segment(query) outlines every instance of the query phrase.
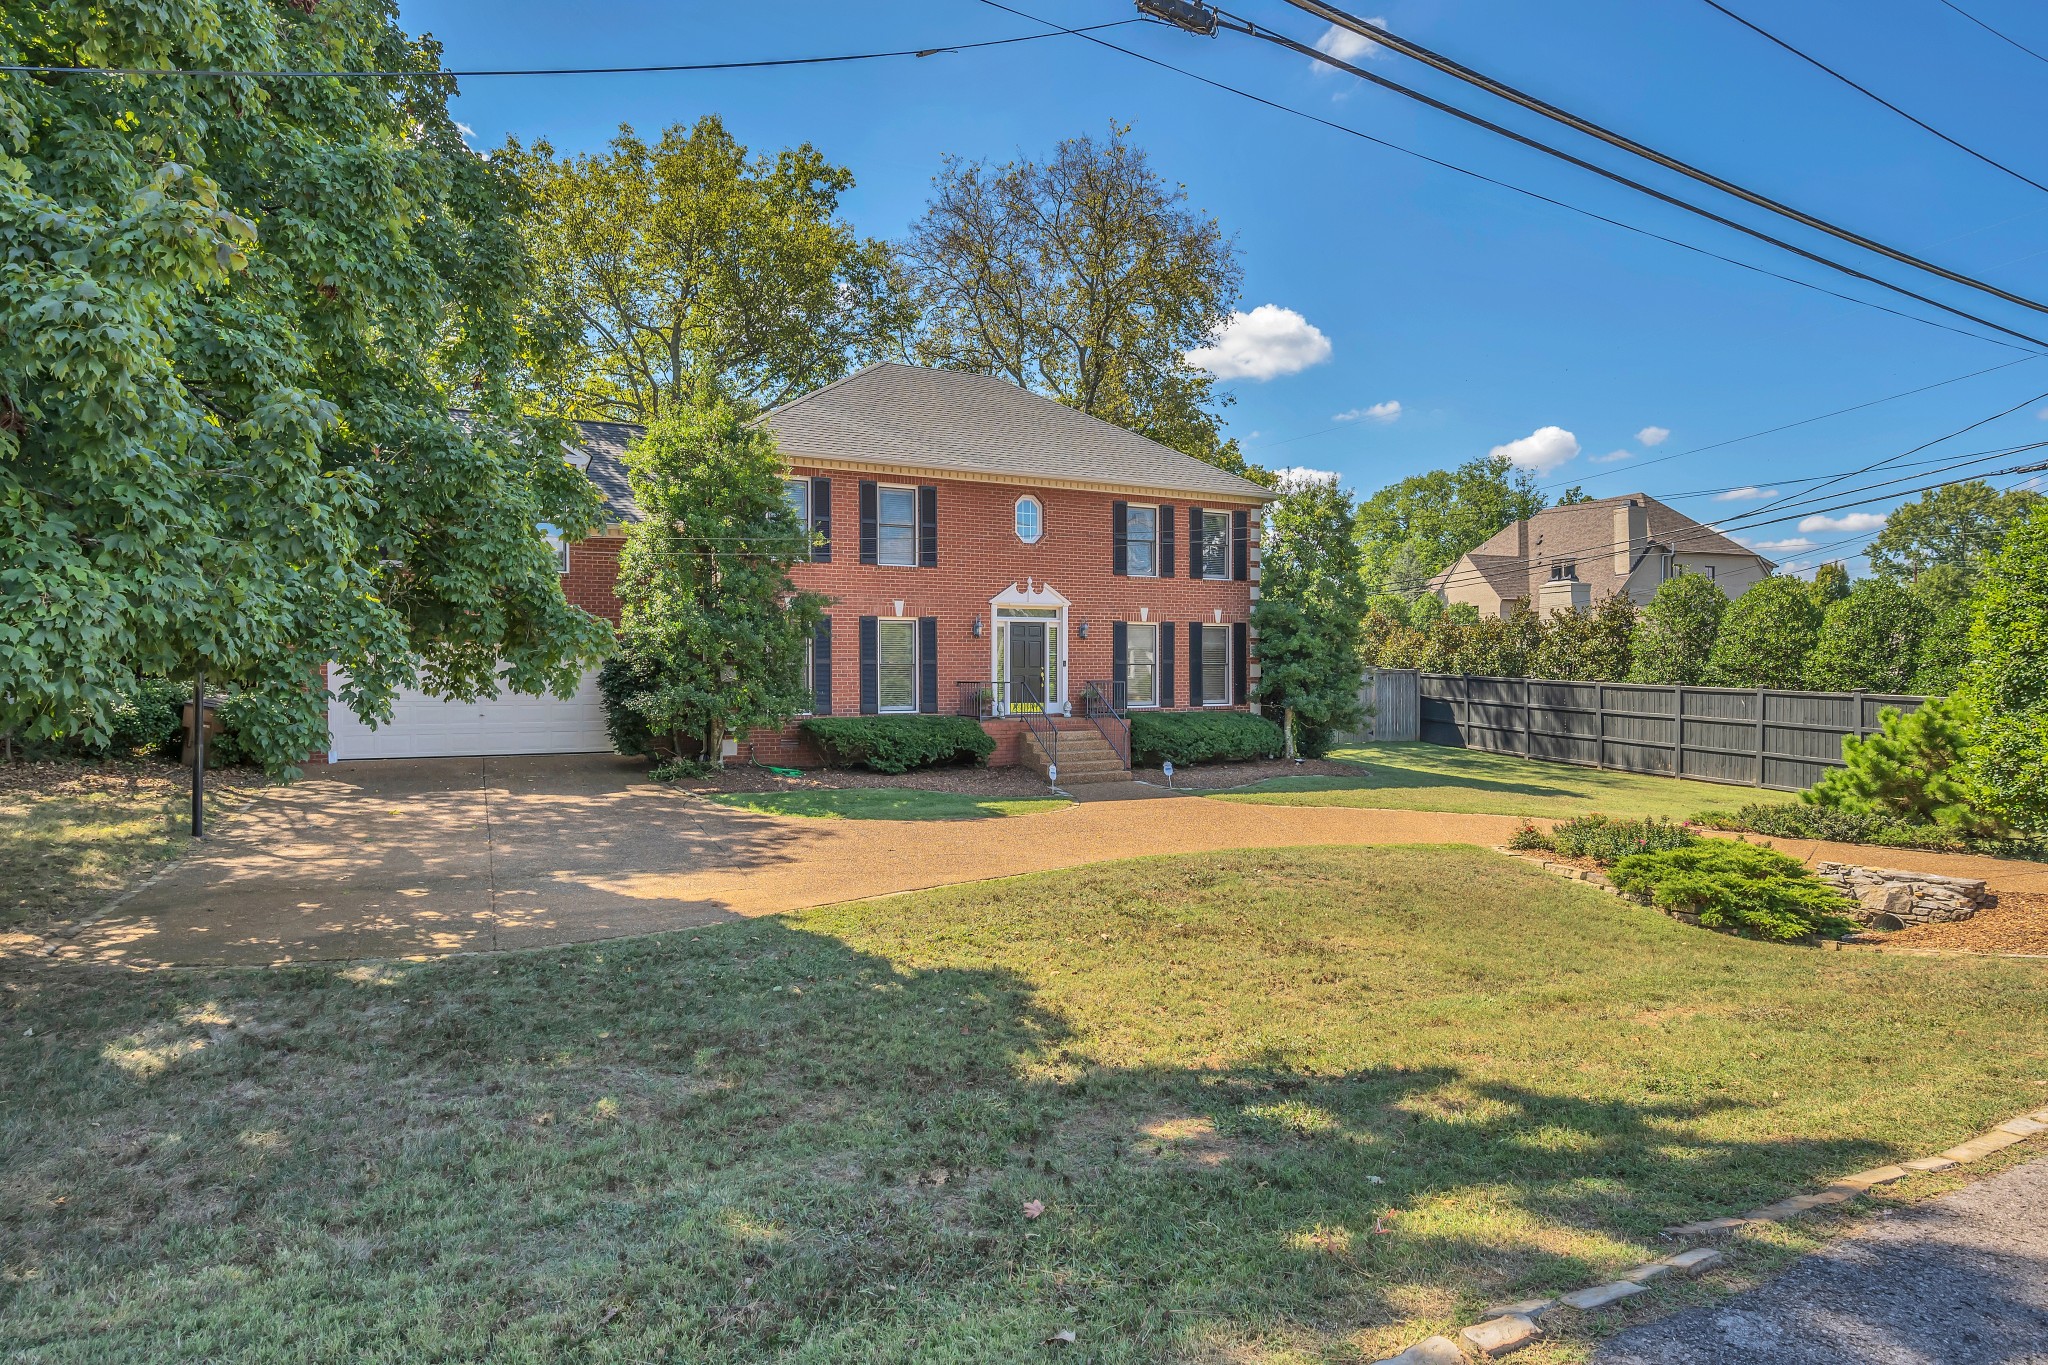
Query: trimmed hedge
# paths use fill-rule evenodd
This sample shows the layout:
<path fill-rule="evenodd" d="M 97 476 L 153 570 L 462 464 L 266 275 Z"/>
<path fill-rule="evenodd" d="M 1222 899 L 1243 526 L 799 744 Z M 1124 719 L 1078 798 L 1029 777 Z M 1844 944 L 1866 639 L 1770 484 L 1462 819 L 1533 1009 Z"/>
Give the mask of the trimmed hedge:
<path fill-rule="evenodd" d="M 1751 832 L 1778 837 L 1946 852 L 1975 852 L 2001 856 L 2037 859 L 2048 855 L 2048 842 L 2023 838 L 1998 838 L 1969 835 L 1953 827 L 1909 822 L 1892 816 L 1817 805 L 1750 802 L 1733 811 L 1708 811 L 1694 817 L 1694 822 L 1712 829 Z"/>
<path fill-rule="evenodd" d="M 1616 819 L 1598 814 L 1588 814 L 1563 821 L 1551 829 L 1546 846 L 1565 856 L 1590 858 L 1604 866 L 1611 866 L 1623 857 L 1691 846 L 1698 842 L 1698 836 L 1684 826 L 1659 817 L 1644 819 Z"/>
<path fill-rule="evenodd" d="M 1848 899 L 1816 878 L 1800 861 L 1763 846 L 1711 838 L 1686 847 L 1623 856 L 1613 867 L 1610 877 L 1617 888 L 1665 909 L 1697 914 L 1702 927 L 1725 929 L 1765 940 L 1792 941 L 1847 932 L 1856 927 L 1843 913 L 1851 908 Z"/>
<path fill-rule="evenodd" d="M 1131 717 L 1131 740 L 1134 764 L 1152 767 L 1169 760 L 1179 766 L 1220 761 L 1244 761 L 1278 757 L 1284 749 L 1284 737 L 1281 727 L 1266 717 L 1237 712 L 1138 713 Z"/>
<path fill-rule="evenodd" d="M 985 764 L 997 745 L 976 720 L 960 716 L 907 715 L 903 716 L 817 717 L 801 720 L 798 730 L 813 741 L 831 766 L 863 767 L 890 775 L 918 768 L 957 763 Z"/>

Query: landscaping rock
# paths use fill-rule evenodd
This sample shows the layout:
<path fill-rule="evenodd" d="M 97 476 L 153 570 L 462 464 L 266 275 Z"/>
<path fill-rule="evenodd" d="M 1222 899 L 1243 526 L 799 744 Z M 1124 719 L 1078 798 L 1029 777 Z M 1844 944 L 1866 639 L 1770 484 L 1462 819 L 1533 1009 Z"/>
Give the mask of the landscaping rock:
<path fill-rule="evenodd" d="M 1523 1315 L 1507 1315 L 1486 1321 L 1464 1329 L 1459 1335 L 1471 1348 L 1488 1360 L 1507 1355 L 1528 1345 L 1540 1338 L 1542 1330 L 1532 1319 Z"/>
<path fill-rule="evenodd" d="M 1874 868 L 1824 861 L 1815 868 L 1818 878 L 1856 901 L 1853 917 L 1866 926 L 1888 931 L 1918 924 L 1949 922 L 1971 918 L 1990 898 L 1984 880 L 1957 878 L 1893 869 Z"/>
<path fill-rule="evenodd" d="M 1903 1165 L 1887 1165 L 1846 1176 L 1832 1183 L 1832 1187 L 1842 1188 L 1865 1189 L 1903 1179 L 1908 1173 Z"/>
<path fill-rule="evenodd" d="M 1668 1260 L 1662 1259 L 1638 1266 L 1624 1274 L 1622 1278 L 1627 1281 L 1639 1284 L 1645 1284 L 1671 1271 L 1673 1267 Z"/>
<path fill-rule="evenodd" d="M 2024 1140 L 2022 1135 L 2004 1131 L 1994 1130 L 1943 1152 L 1939 1155 L 1959 1163 L 1972 1162 Z"/>
<path fill-rule="evenodd" d="M 1488 1319 L 1516 1315 L 1537 1318 L 1557 1307 L 1557 1300 L 1548 1298 L 1524 1299 L 1511 1303 L 1492 1306 L 1485 1311 L 1484 1317 Z"/>
<path fill-rule="evenodd" d="M 1562 1296 L 1559 1301 L 1562 1305 L 1585 1311 L 1601 1308 L 1643 1291 L 1644 1285 L 1628 1280 L 1624 1280 L 1592 1287 Z"/>
<path fill-rule="evenodd" d="M 1441 1335 L 1435 1335 L 1395 1356 L 1382 1359 L 1375 1365 L 1465 1365 L 1465 1355 L 1455 1343 Z"/>
<path fill-rule="evenodd" d="M 1689 1237 L 1711 1235 L 1727 1232 L 1744 1226 L 1751 1220 L 1740 1217 L 1725 1217 L 1665 1228 L 1664 1235 L 1676 1237 Z"/>
<path fill-rule="evenodd" d="M 1936 1172 L 1952 1168 L 1958 1164 L 1955 1159 L 1937 1156 L 1933 1157 L 1914 1159 L 1901 1163 L 1908 1171 L 1923 1172 Z"/>
<path fill-rule="evenodd" d="M 2000 1131 L 2025 1137 L 2048 1131 L 2048 1122 L 2042 1122 L 2030 1117 L 2019 1117 L 1997 1126 Z"/>
<path fill-rule="evenodd" d="M 1688 1276 L 1701 1274 L 1720 1266 L 1725 1258 L 1719 1250 L 1708 1248 L 1694 1248 L 1666 1257 L 1666 1262 L 1675 1273 Z"/>

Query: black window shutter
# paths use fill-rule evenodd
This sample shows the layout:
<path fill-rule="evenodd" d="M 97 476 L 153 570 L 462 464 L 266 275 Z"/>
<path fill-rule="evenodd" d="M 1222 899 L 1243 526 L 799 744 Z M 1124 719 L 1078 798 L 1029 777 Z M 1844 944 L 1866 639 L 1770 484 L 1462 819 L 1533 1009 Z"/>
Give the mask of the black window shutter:
<path fill-rule="evenodd" d="M 1175 693 L 1175 624 L 1168 621 L 1160 623 L 1156 666 L 1158 679 L 1158 705 L 1165 708 L 1173 708 L 1177 703 Z"/>
<path fill-rule="evenodd" d="M 878 617 L 862 616 L 859 621 L 860 714 L 871 715 L 878 714 Z"/>
<path fill-rule="evenodd" d="M 811 478 L 811 513 L 813 541 L 811 558 L 814 562 L 827 563 L 831 562 L 831 496 L 832 482 L 829 477 L 815 476 Z"/>
<path fill-rule="evenodd" d="M 1231 575 L 1234 581 L 1248 581 L 1248 570 L 1249 515 L 1247 510 L 1239 509 L 1232 512 Z"/>
<path fill-rule="evenodd" d="M 1190 707 L 1202 707 L 1205 703 L 1203 672 L 1203 625 L 1199 622 L 1191 622 L 1189 630 L 1189 659 L 1190 673 L 1188 693 Z"/>
<path fill-rule="evenodd" d="M 812 647 L 813 715 L 831 716 L 832 686 L 831 617 L 823 617 L 815 627 Z"/>
<path fill-rule="evenodd" d="M 1198 506 L 1189 508 L 1188 524 L 1189 540 L 1188 575 L 1191 579 L 1201 579 L 1203 575 L 1203 509 Z"/>
<path fill-rule="evenodd" d="M 1176 510 L 1171 504 L 1159 507 L 1156 524 L 1160 541 L 1155 557 L 1156 571 L 1159 575 L 1170 578 L 1176 575 Z"/>
<path fill-rule="evenodd" d="M 863 480 L 859 484 L 859 562 L 868 566 L 878 563 L 878 486 L 875 481 Z"/>
<path fill-rule="evenodd" d="M 1120 708 L 1128 705 L 1128 639 L 1127 622 L 1117 621 L 1112 623 L 1112 667 L 1111 672 L 1112 704 Z"/>
<path fill-rule="evenodd" d="M 1116 576 L 1128 576 L 1128 503 L 1120 500 L 1112 502 L 1112 573 Z"/>
<path fill-rule="evenodd" d="M 937 621 L 936 616 L 925 616 L 918 619 L 919 637 L 918 645 L 920 670 L 919 709 L 921 713 L 934 714 L 939 711 L 939 683 Z"/>
<path fill-rule="evenodd" d="M 921 568 L 934 568 L 938 567 L 937 486 L 923 485 L 918 488 L 919 546 L 919 563 Z"/>
<path fill-rule="evenodd" d="M 1231 699 L 1234 704 L 1241 705 L 1248 704 L 1248 625 L 1244 622 L 1236 622 L 1231 627 L 1232 676 L 1233 694 Z"/>

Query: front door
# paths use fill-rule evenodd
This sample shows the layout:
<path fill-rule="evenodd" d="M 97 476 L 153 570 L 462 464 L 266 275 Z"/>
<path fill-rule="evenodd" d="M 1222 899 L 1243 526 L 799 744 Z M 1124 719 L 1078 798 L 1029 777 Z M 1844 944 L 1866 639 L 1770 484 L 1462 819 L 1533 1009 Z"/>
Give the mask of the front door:
<path fill-rule="evenodd" d="M 1049 699 L 1048 676 L 1047 623 L 1039 621 L 1013 621 L 1007 624 L 1008 648 L 1007 670 L 1008 710 L 1013 713 L 1021 712 L 1044 713 Z"/>

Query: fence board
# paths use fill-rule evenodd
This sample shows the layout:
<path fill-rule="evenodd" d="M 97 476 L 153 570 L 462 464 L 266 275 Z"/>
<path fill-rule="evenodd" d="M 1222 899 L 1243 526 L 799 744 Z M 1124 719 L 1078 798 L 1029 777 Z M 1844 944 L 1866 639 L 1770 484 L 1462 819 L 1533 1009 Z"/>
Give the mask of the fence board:
<path fill-rule="evenodd" d="M 1926 699 L 1906 695 L 1736 689 L 1536 680 L 1426 673 L 1418 674 L 1417 735 L 1425 742 L 1520 755 L 1583 766 L 1791 791 L 1804 789 L 1841 765 L 1841 740 L 1878 730 L 1885 707 L 1915 711 Z"/>

